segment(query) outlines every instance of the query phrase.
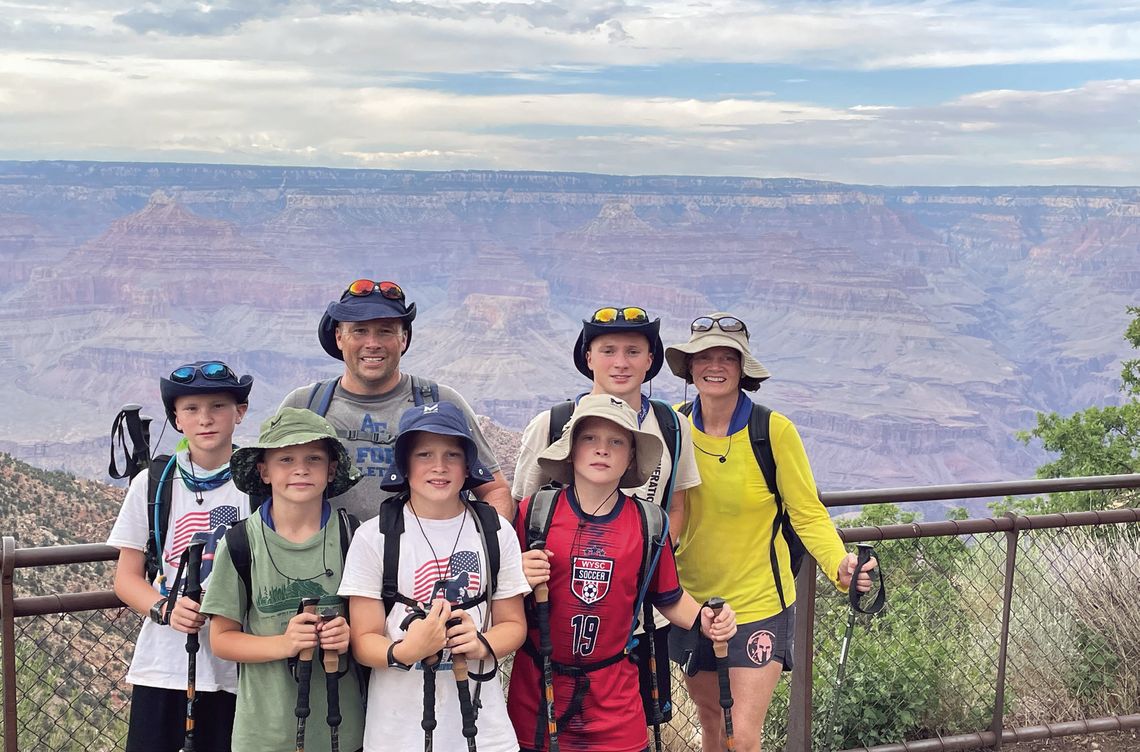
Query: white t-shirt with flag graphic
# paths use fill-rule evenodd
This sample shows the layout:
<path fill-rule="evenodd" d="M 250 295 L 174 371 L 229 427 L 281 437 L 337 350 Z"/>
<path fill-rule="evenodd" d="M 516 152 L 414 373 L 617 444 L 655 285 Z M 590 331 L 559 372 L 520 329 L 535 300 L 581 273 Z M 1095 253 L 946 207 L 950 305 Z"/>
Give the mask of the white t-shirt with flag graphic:
<path fill-rule="evenodd" d="M 477 597 L 490 582 L 482 540 L 470 510 L 448 520 L 416 519 L 407 504 L 403 509 L 405 533 L 401 536 L 398 579 L 399 591 L 419 602 L 431 601 L 433 595 L 457 603 Z M 420 725 L 423 709 L 423 668 L 419 663 L 409 672 L 386 668 L 373 671 L 369 682 L 364 751 L 413 750 L 423 746 L 424 734 Z M 379 517 L 363 522 L 352 540 L 338 592 L 343 597 L 360 596 L 381 601 L 384 537 L 379 530 Z M 482 706 L 477 722 L 479 752 L 516 752 L 519 746 L 508 718 L 498 674 L 480 689 Z M 448 651 L 436 675 L 436 713 L 438 725 L 434 733 L 435 747 L 446 750 L 465 749 L 457 688 Z M 494 601 L 531 592 L 522 570 L 519 541 L 509 522 L 501 517 L 498 535 L 500 564 Z M 400 625 L 409 609 L 398 602 L 386 618 L 386 633 L 395 640 L 404 637 Z M 481 630 L 491 626 L 486 602 L 468 610 Z M 488 671 L 492 664 L 471 663 L 472 671 Z M 469 680 L 471 692 L 475 692 L 475 681 Z"/>
<path fill-rule="evenodd" d="M 175 470 L 171 471 L 172 488 L 169 526 L 163 549 L 163 569 L 168 587 L 173 586 L 182 554 L 192 539 L 205 540 L 201 573 L 203 588 L 207 587 L 216 548 L 230 526 L 249 515 L 249 498 L 229 482 L 216 489 L 203 492 L 201 505 Z M 129 684 L 180 690 L 185 690 L 187 682 L 186 635 L 167 625 L 160 626 L 148 618 L 143 621 L 126 679 Z M 111 546 L 145 551 L 148 533 L 147 514 L 148 477 L 144 471 L 132 480 L 121 509 L 107 542 Z M 237 691 L 236 664 L 214 657 L 209 647 L 208 622 L 200 633 L 200 648 L 197 656 L 196 685 L 197 691 Z M 162 596 L 158 585 L 154 583 L 155 600 Z"/>

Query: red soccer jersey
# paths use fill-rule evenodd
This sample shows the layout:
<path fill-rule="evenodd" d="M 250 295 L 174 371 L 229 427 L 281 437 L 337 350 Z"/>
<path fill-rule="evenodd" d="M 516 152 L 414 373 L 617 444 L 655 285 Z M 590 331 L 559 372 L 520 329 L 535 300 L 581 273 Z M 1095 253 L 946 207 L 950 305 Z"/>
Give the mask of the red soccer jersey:
<path fill-rule="evenodd" d="M 623 651 L 630 632 L 636 600 L 644 541 L 640 511 L 621 493 L 612 513 L 599 518 L 582 514 L 571 488 L 559 493 L 545 545 L 552 552 L 549 591 L 551 635 L 554 662 L 574 666 L 602 661 Z M 588 674 L 590 685 L 579 712 L 559 734 L 560 747 L 567 752 L 589 751 L 638 752 L 648 745 L 645 716 L 639 694 L 637 667 L 628 660 L 622 660 Z M 534 749 L 542 683 L 542 667 L 520 650 L 513 665 L 507 707 L 521 747 Z M 682 596 L 670 543 L 663 550 L 646 599 L 655 605 L 670 605 Z M 574 692 L 575 678 L 554 673 L 555 715 L 561 718 Z M 516 527 L 525 551 L 527 499 L 520 506 Z M 532 616 L 528 626 L 528 641 L 536 647 L 539 643 L 537 623 Z M 548 744 L 544 734 L 542 749 Z"/>

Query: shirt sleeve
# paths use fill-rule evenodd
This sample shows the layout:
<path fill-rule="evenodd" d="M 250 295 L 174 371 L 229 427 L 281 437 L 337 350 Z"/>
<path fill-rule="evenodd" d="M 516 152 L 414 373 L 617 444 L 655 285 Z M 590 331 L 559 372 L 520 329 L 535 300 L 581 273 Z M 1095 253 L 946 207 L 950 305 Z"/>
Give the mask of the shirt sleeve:
<path fill-rule="evenodd" d="M 525 428 L 521 440 L 511 492 L 514 499 L 521 500 L 531 496 L 540 489 L 546 480 L 537 460 L 538 456 L 548 445 L 550 425 L 550 410 L 545 410 L 534 417 Z"/>
<path fill-rule="evenodd" d="M 519 537 L 506 519 L 500 516 L 500 528 L 497 532 L 500 552 L 500 562 L 497 589 L 493 596 L 493 600 L 504 599 L 531 592 L 531 588 L 526 580 L 521 563 L 521 549 Z"/>
<path fill-rule="evenodd" d="M 681 439 L 681 453 L 677 463 L 677 477 L 674 487 L 674 491 L 681 491 L 701 485 L 701 479 L 696 460 L 690 420 L 683 416 L 678 415 Z"/>
<path fill-rule="evenodd" d="M 382 601 L 383 560 L 382 562 L 383 538 L 379 530 L 379 517 L 363 522 L 355 534 L 346 557 L 338 593 L 341 597 L 360 596 Z"/>
<path fill-rule="evenodd" d="M 652 604 L 658 607 L 667 606 L 679 600 L 682 595 L 682 590 L 680 585 L 675 562 L 672 542 L 667 538 L 661 553 L 656 570 L 650 584 L 648 598 Z"/>
<path fill-rule="evenodd" d="M 120 549 L 124 548 L 145 551 L 149 529 L 146 518 L 147 509 L 148 473 L 144 471 L 135 476 L 128 487 L 121 509 L 107 540 L 107 544 Z"/>
<path fill-rule="evenodd" d="M 248 605 L 246 601 L 245 591 L 229 554 L 225 539 L 223 539 L 216 548 L 214 561 L 209 580 L 209 586 L 204 592 L 201 608 L 203 614 L 223 616 L 244 626 Z"/>
<path fill-rule="evenodd" d="M 777 483 L 794 529 L 824 573 L 838 587 L 838 567 L 847 552 L 826 509 L 819 500 L 818 492 L 804 446 L 796 428 L 784 415 L 773 412 L 771 423 L 771 440 L 777 468 Z"/>
<path fill-rule="evenodd" d="M 278 409 L 286 407 L 307 408 L 308 404 L 308 396 L 316 385 L 316 382 L 296 389 L 289 393 L 283 400 Z"/>
<path fill-rule="evenodd" d="M 478 448 L 479 459 L 484 463 L 491 472 L 496 472 L 501 469 L 500 465 L 478 424 L 477 418 L 471 407 L 461 395 L 450 387 L 439 385 L 440 399 L 452 402 L 458 406 L 464 413 L 472 431 L 473 437 Z"/>

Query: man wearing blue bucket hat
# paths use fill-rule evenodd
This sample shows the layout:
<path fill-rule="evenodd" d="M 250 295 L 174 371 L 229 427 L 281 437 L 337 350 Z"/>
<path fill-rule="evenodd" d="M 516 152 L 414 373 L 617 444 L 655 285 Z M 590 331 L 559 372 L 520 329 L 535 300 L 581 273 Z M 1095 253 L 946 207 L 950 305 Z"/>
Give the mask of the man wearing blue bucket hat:
<path fill-rule="evenodd" d="M 511 518 L 514 508 L 509 489 L 491 449 L 479 429 L 471 407 L 453 388 L 400 371 L 400 359 L 411 343 L 416 304 L 408 302 L 403 289 L 394 282 L 359 279 L 351 283 L 338 300 L 329 304 L 318 326 L 318 339 L 325 352 L 344 363 L 343 375 L 297 388 L 286 397 L 281 406 L 309 408 L 332 423 L 364 479 L 348 492 L 332 500 L 333 505 L 343 507 L 364 521 L 377 515 L 381 501 L 393 494 L 380 486 L 384 471 L 392 464 L 395 430 L 399 416 L 409 407 L 448 401 L 460 407 L 473 433 L 480 460 L 490 473 L 488 481 L 472 490 L 477 497 L 493 505 L 502 515 Z"/>

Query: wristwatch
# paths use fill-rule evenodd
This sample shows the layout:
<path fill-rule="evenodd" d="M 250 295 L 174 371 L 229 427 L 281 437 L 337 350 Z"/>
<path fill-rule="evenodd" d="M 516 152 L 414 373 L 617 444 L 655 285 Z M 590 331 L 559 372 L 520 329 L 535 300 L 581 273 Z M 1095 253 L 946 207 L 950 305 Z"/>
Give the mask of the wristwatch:
<path fill-rule="evenodd" d="M 400 662 L 394 655 L 394 650 L 397 644 L 401 643 L 403 639 L 392 641 L 387 651 L 387 666 L 390 668 L 395 668 L 404 671 L 410 671 L 412 667 L 411 665 Z"/>
<path fill-rule="evenodd" d="M 168 624 L 168 620 L 164 616 L 163 611 L 163 607 L 167 602 L 167 598 L 164 597 L 157 601 L 149 610 L 149 616 L 152 621 L 157 624 L 162 625 Z"/>

